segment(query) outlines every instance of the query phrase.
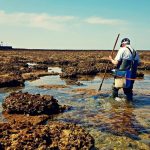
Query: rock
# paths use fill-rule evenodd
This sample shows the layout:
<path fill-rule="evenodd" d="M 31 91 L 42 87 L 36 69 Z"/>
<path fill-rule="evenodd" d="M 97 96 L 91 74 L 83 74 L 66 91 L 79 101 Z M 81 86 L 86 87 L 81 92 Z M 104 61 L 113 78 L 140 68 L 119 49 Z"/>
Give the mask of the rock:
<path fill-rule="evenodd" d="M 73 124 L 56 122 L 50 122 L 46 125 L 41 125 L 33 126 L 29 124 L 26 124 L 23 128 L 18 125 L 20 124 L 12 124 L 6 123 L 0 124 L 0 132 L 2 136 L 0 137 L 0 141 L 5 149 L 9 148 L 10 149 L 23 149 L 21 148 L 28 149 L 56 149 L 68 150 L 73 149 L 82 149 L 80 150 L 86 149 L 90 149 L 94 148 L 94 141 L 93 137 L 82 128 Z"/>
<path fill-rule="evenodd" d="M 140 78 L 144 78 L 144 73 L 142 72 L 137 72 L 137 77 Z"/>
<path fill-rule="evenodd" d="M 139 67 L 138 65 L 138 69 L 141 70 L 150 70 L 150 63 L 148 62 L 142 62 L 140 65 Z"/>
<path fill-rule="evenodd" d="M 19 74 L 7 74 L 5 75 L 1 75 L 0 78 L 0 88 L 3 87 L 13 87 L 20 86 L 24 86 L 24 81 L 21 75 Z"/>
<path fill-rule="evenodd" d="M 98 63 L 97 62 L 96 67 L 98 71 L 98 72 L 103 73 L 105 72 L 105 69 L 106 71 L 107 73 L 111 73 L 111 70 L 115 67 L 113 65 L 109 65 L 107 69 L 107 70 L 106 70 L 106 66 L 108 64 L 104 63 Z"/>
<path fill-rule="evenodd" d="M 37 87 L 40 87 L 38 88 L 51 89 L 56 89 L 69 88 L 69 86 L 65 85 L 42 85 Z"/>
<path fill-rule="evenodd" d="M 77 69 L 74 67 L 64 67 L 66 68 L 62 68 L 62 73 L 60 75 L 61 78 L 75 78 L 77 75 Z"/>
<path fill-rule="evenodd" d="M 43 76 L 56 75 L 56 74 L 43 71 L 34 71 L 36 72 L 24 73 L 22 75 L 23 79 L 26 80 L 34 80 L 38 79 Z"/>
<path fill-rule="evenodd" d="M 99 72 L 98 71 L 95 65 L 95 61 L 88 61 L 84 62 L 80 62 L 77 67 L 77 73 L 81 75 L 95 75 Z"/>
<path fill-rule="evenodd" d="M 40 94 L 32 95 L 33 94 L 19 92 L 17 93 L 13 92 L 15 93 L 12 93 L 7 97 L 6 98 L 2 104 L 4 111 L 8 112 L 8 113 L 12 114 L 16 113 L 17 114 L 27 114 L 32 115 L 43 114 L 47 114 L 49 115 L 59 113 L 63 111 L 64 109 L 65 108 L 59 105 L 57 100 L 52 96 L 46 95 L 41 96 Z"/>
<path fill-rule="evenodd" d="M 71 91 L 79 94 L 86 95 L 95 96 L 99 94 L 99 92 L 94 89 L 90 89 L 80 88 L 76 88 L 78 89 L 74 89 Z"/>
<path fill-rule="evenodd" d="M 31 69 L 36 70 L 48 70 L 48 66 L 43 64 L 38 64 L 31 67 L 33 68 Z"/>
<path fill-rule="evenodd" d="M 66 84 L 69 85 L 73 85 L 82 86 L 84 84 L 80 82 L 75 79 L 65 79 Z"/>
<path fill-rule="evenodd" d="M 87 62 L 79 62 L 77 66 L 63 66 L 62 70 L 62 74 L 60 76 L 63 78 L 76 78 L 78 74 L 79 75 L 95 75 L 99 72 L 98 71 L 96 67 L 93 63 Z"/>
<path fill-rule="evenodd" d="M 11 124 L 17 123 L 21 125 L 25 124 L 24 123 L 24 122 L 32 125 L 37 125 L 47 121 L 49 118 L 49 116 L 44 114 L 45 115 L 40 115 L 32 116 L 28 114 L 24 115 L 25 114 L 9 114 L 6 112 L 4 113 L 3 114 L 4 118 Z"/>

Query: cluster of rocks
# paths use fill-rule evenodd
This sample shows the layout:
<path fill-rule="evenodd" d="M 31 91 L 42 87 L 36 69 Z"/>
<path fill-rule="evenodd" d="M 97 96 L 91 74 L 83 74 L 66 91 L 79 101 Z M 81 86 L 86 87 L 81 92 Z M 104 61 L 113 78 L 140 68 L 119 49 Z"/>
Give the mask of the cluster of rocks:
<path fill-rule="evenodd" d="M 9 63 L 0 63 L 0 72 L 3 73 L 18 73 L 20 71 L 18 63 L 17 65 Z"/>
<path fill-rule="evenodd" d="M 72 149 L 76 150 L 81 149 L 81 150 L 94 148 L 94 141 L 93 137 L 82 128 L 73 124 L 56 122 L 50 122 L 46 125 L 40 125 L 32 126 L 29 122 L 25 122 L 20 124 L 16 123 L 17 124 L 12 124 L 6 123 L 0 124 L 0 146 L 2 150 L 7 148 L 12 149 L 32 149 L 30 150 L 39 149 L 43 149 L 41 150 L 48 149 L 61 149 L 68 150 Z"/>
<path fill-rule="evenodd" d="M 8 74 L 12 73 L 17 74 L 29 73 L 30 72 L 37 71 L 41 70 L 46 71 L 48 70 L 48 66 L 44 64 L 39 64 L 31 66 L 27 64 L 29 63 L 22 62 L 16 63 L 18 62 L 9 62 L 3 63 L 3 61 L 0 65 L 0 73 L 3 74 L 8 73 Z"/>
<path fill-rule="evenodd" d="M 30 72 L 31 70 L 29 67 L 28 69 L 27 60 L 22 57 L 8 55 L 8 56 L 3 57 L 3 60 L 0 64 L 0 73 L 3 74 L 7 73 L 10 74 L 8 73 L 21 74 L 26 72 Z"/>
<path fill-rule="evenodd" d="M 91 62 L 86 61 L 84 62 L 80 62 L 77 64 L 72 66 L 71 64 L 67 66 L 63 66 L 62 71 L 62 73 L 60 75 L 61 78 L 76 78 L 81 75 L 95 75 L 99 73 L 104 73 L 105 71 L 105 69 L 107 74 L 108 73 L 112 73 L 112 69 L 114 69 L 114 66 L 110 64 L 108 65 L 107 70 L 106 69 L 106 64 L 107 66 L 108 61 L 104 60 L 99 61 L 101 62 L 93 62 L 95 61 Z M 144 77 L 144 73 L 140 72 L 138 72 L 137 75 L 137 77 Z M 144 70 L 145 70 L 145 66 L 143 69 L 143 66 L 139 66 L 139 69 Z"/>
<path fill-rule="evenodd" d="M 68 107 L 66 106 L 61 106 L 59 105 L 57 100 L 52 96 L 46 95 L 41 96 L 40 94 L 33 95 L 28 93 L 16 92 L 12 93 L 4 100 L 4 101 L 2 105 L 4 110 L 5 111 L 9 113 L 22 114 L 36 115 L 41 114 L 54 114 L 62 112 Z"/>
<path fill-rule="evenodd" d="M 70 66 L 72 65 L 67 66 L 63 66 L 62 70 L 62 74 L 60 76 L 63 78 L 74 78 L 78 76 L 79 75 L 96 75 L 96 74 L 101 72 L 101 73 L 105 72 L 106 66 L 106 64 L 104 63 L 91 62 L 85 61 L 87 62 L 80 62 L 75 66 Z M 113 68 L 112 64 L 111 66 L 110 64 L 108 68 L 107 67 L 107 72 L 111 72 L 111 71 Z"/>
<path fill-rule="evenodd" d="M 32 73 L 29 79 L 33 79 L 37 79 L 38 74 L 43 74 L 48 73 L 48 66 L 44 64 L 38 64 L 31 67 L 28 64 L 29 61 L 33 62 L 29 59 L 25 58 L 22 56 L 16 56 L 20 54 L 19 53 L 14 55 L 8 52 L 10 54 L 6 55 L 4 53 L 1 57 L 0 55 L 0 88 L 3 87 L 13 87 L 20 86 L 24 85 L 24 80 L 28 79 L 29 78 L 23 78 L 24 74 L 28 73 L 28 74 Z"/>
<path fill-rule="evenodd" d="M 31 73 L 29 72 L 33 72 L 33 68 L 31 71 L 31 68 L 15 66 L 12 66 L 8 64 L 7 65 L 5 64 L 2 68 L 0 65 L 0 72 L 1 70 L 0 77 L 0 88 L 5 87 L 11 87 L 24 86 L 24 83 L 26 79 L 32 79 L 37 79 L 40 73 L 41 77 L 42 75 L 46 75 L 49 73 L 47 72 L 40 72 L 36 73 L 38 72 Z M 30 74 L 27 76 L 31 75 L 30 76 L 30 78 L 24 78 L 24 74 Z M 45 68 L 46 67 L 42 68 L 45 69 Z M 35 69 L 38 70 L 38 68 Z"/>
<path fill-rule="evenodd" d="M 41 62 L 37 62 L 40 64 L 44 64 L 49 65 L 53 66 L 51 65 L 57 66 L 61 66 L 68 65 L 72 63 L 72 61 L 59 59 L 56 60 L 52 58 L 50 59 L 48 59 Z"/>
<path fill-rule="evenodd" d="M 137 75 L 135 75 L 139 78 L 143 78 L 144 77 L 144 73 L 142 72 L 137 72 Z"/>
<path fill-rule="evenodd" d="M 24 80 L 20 74 L 10 74 L 6 75 L 0 75 L 0 85 L 1 89 L 3 87 L 11 87 L 20 86 L 24 86 Z"/>
<path fill-rule="evenodd" d="M 56 74 L 47 72 L 45 71 L 35 71 L 37 72 L 26 73 L 22 74 L 23 79 L 26 80 L 34 80 L 38 79 L 43 76 L 53 75 L 57 75 Z"/>
<path fill-rule="evenodd" d="M 34 95 L 27 93 L 17 92 L 9 95 L 4 101 L 2 105 L 4 110 L 3 113 L 8 122 L 4 123 L 0 123 L 0 149 L 4 150 L 7 149 L 15 149 L 19 150 L 23 148 L 24 149 L 32 149 L 30 150 L 39 149 L 43 150 L 46 149 L 62 149 L 67 150 L 90 149 L 94 148 L 94 143 L 95 145 L 94 139 L 91 135 L 82 128 L 73 124 L 53 121 L 49 121 L 46 125 L 45 122 L 49 119 L 48 115 L 59 113 L 65 110 L 69 107 L 59 105 L 57 100 L 51 96 L 45 95 L 42 96 L 38 94 Z"/>
<path fill-rule="evenodd" d="M 148 63 L 141 63 L 141 65 L 137 68 L 140 70 L 150 70 L 150 64 Z"/>
<path fill-rule="evenodd" d="M 80 75 L 95 75 L 98 73 L 102 73 L 105 71 L 106 65 L 108 62 L 107 58 L 110 52 L 111 51 L 25 51 L 21 51 L 15 50 L 17 51 L 4 51 L 0 52 L 1 53 L 0 60 L 1 61 L 0 68 L 0 74 L 11 74 L 9 73 L 19 74 L 23 76 L 27 73 L 32 73 L 23 79 L 28 80 L 28 79 L 32 80 L 37 79 L 37 74 L 41 71 L 45 71 L 44 76 L 47 71 L 48 71 L 48 67 L 49 65 L 54 66 L 58 66 L 62 68 L 61 78 L 75 78 Z M 139 67 L 140 70 L 150 70 L 149 56 L 149 52 L 140 52 L 140 57 L 142 61 L 141 65 Z M 107 67 L 107 72 L 111 72 L 111 71 L 114 67 L 113 65 L 109 65 L 108 69 Z M 37 65 L 32 65 L 32 67 L 28 65 L 28 62 L 34 63 Z M 13 86 L 15 86 L 14 83 Z"/>
<path fill-rule="evenodd" d="M 31 69 L 33 70 L 31 71 L 40 70 L 46 70 L 47 71 L 48 70 L 48 66 L 44 64 L 40 64 L 32 65 L 31 66 L 27 64 L 27 67 Z"/>

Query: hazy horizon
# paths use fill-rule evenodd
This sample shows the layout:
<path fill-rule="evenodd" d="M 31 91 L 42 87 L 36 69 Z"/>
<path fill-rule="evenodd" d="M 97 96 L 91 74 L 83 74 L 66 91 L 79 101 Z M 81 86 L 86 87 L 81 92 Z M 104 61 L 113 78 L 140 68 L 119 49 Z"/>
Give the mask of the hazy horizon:
<path fill-rule="evenodd" d="M 121 39 L 126 37 L 130 38 L 132 47 L 139 50 L 150 50 L 150 44 L 149 40 L 150 36 L 150 20 L 149 16 L 150 12 L 149 5 L 150 7 L 150 1 L 144 0 L 143 1 L 131 0 L 122 1 L 118 0 L 106 0 L 108 1 L 100 0 L 69 0 L 59 0 L 55 1 L 51 0 L 30 0 L 22 1 L 18 0 L 8 1 L 4 0 L 0 0 L 0 22 L 1 36 L 0 41 L 3 41 L 4 45 L 10 45 L 16 48 L 39 49 L 96 49 L 94 50 L 102 49 L 106 50 L 108 49 L 112 49 L 116 38 L 118 33 L 121 33 L 116 49 L 119 48 Z"/>

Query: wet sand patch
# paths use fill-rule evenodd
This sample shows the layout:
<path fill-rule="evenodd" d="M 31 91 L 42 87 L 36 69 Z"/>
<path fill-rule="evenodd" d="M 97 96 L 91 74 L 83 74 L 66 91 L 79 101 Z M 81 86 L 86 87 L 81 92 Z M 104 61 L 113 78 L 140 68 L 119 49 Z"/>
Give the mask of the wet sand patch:
<path fill-rule="evenodd" d="M 90 95 L 95 95 L 99 94 L 98 91 L 97 91 L 94 89 L 78 88 L 76 89 L 74 89 L 71 91 L 79 94 Z"/>

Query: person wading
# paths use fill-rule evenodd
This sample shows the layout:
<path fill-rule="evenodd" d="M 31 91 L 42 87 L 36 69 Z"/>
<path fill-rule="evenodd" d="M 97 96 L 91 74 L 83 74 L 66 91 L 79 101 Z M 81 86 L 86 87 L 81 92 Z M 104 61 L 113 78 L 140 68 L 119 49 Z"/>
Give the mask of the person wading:
<path fill-rule="evenodd" d="M 129 101 L 132 101 L 133 99 L 133 93 L 132 88 L 133 90 L 134 79 L 136 78 L 137 66 L 139 65 L 139 61 L 140 62 L 138 53 L 132 48 L 130 44 L 130 40 L 127 38 L 123 38 L 121 42 L 120 48 L 114 60 L 111 56 L 109 56 L 109 60 L 116 66 L 116 73 L 114 78 L 115 78 L 112 90 L 112 96 L 115 100 L 116 97 L 118 97 L 118 92 L 120 88 L 123 88 L 124 94 L 126 95 L 126 99 Z M 124 74 L 123 76 L 121 75 L 124 80 L 118 79 L 120 78 L 116 75 L 121 72 Z M 122 86 L 118 86 L 118 81 L 121 82 L 127 82 L 123 84 L 120 85 Z M 127 78 L 127 74 L 130 79 Z"/>

